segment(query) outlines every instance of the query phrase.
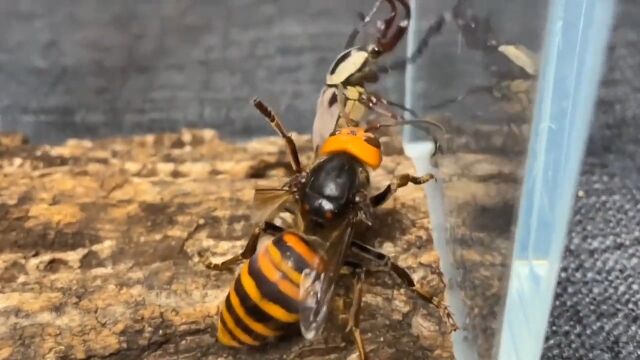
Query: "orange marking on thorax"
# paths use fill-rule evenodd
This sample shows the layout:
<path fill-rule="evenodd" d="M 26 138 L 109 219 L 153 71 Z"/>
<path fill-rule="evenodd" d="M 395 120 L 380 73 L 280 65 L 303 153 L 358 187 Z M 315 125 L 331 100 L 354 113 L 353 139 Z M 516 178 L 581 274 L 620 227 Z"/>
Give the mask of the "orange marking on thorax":
<path fill-rule="evenodd" d="M 336 133 L 328 138 L 320 149 L 320 153 L 324 155 L 329 155 L 337 153 L 348 153 L 353 156 L 366 165 L 373 169 L 377 169 L 380 165 L 382 161 L 382 156 L 381 149 L 370 144 L 366 141 L 366 137 L 374 135 L 365 132 L 363 128 L 349 127 L 340 129 Z"/>

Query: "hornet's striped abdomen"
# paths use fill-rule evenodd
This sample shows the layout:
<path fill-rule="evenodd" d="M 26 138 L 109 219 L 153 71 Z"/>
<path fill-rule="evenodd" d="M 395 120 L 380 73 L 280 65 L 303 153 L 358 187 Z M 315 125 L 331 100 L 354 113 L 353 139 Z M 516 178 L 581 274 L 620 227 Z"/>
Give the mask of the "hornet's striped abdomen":
<path fill-rule="evenodd" d="M 229 347 L 257 346 L 284 333 L 299 324 L 299 289 L 302 271 L 321 263 L 320 255 L 298 234 L 286 231 L 276 237 L 254 254 L 248 261 L 243 264 L 226 297 L 219 314 L 217 337 L 219 342 Z"/>

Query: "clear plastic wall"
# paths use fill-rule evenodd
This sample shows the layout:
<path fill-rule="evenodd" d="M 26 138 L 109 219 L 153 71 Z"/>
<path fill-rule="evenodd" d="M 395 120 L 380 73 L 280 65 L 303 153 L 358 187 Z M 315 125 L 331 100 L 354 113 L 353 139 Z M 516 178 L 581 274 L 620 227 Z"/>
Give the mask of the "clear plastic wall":
<path fill-rule="evenodd" d="M 448 282 L 449 301 L 462 330 L 453 336 L 456 355 L 462 359 L 536 359 L 540 356 L 560 263 L 578 174 L 590 123 L 613 12 L 614 1 L 526 1 L 462 0 L 457 2 L 447 1 L 414 1 L 421 20 L 412 29 L 408 52 L 416 47 L 424 30 L 437 14 L 454 6 L 453 21 L 438 39 L 432 41 L 424 59 L 407 71 L 407 104 L 411 107 L 446 124 L 447 134 L 429 138 L 409 128 L 405 132 L 405 146 L 421 171 L 436 171 L 444 181 L 428 186 L 428 202 L 434 224 L 436 243 Z M 431 160 L 435 140 L 441 143 L 443 151 Z"/>
<path fill-rule="evenodd" d="M 445 125 L 448 133 L 430 136 L 411 128 L 405 128 L 405 151 L 414 158 L 419 172 L 435 171 L 443 181 L 426 186 L 437 247 L 448 284 L 448 300 L 462 330 L 453 335 L 457 359 L 535 359 L 539 355 L 561 255 L 577 170 L 581 156 L 615 0 L 412 0 L 413 16 L 406 49 L 411 54 L 427 27 L 443 12 L 453 10 L 441 34 L 433 38 L 423 56 L 407 69 L 404 78 L 396 73 L 384 77 L 376 90 L 400 101 L 404 82 L 405 105 Z M 43 1 L 1 3 L 2 20 L 0 24 L 0 131 L 22 131 L 36 143 L 59 143 L 70 137 L 94 138 L 103 136 L 176 130 L 183 127 L 213 127 L 227 138 L 243 139 L 272 134 L 247 101 L 253 96 L 260 96 L 280 114 L 290 130 L 309 133 L 317 98 L 329 64 L 342 49 L 346 36 L 356 21 L 355 12 L 369 9 L 373 1 L 310 0 L 197 2 L 128 2 L 115 5 L 100 0 L 77 4 Z M 434 138 L 440 142 L 443 151 L 433 158 Z"/>

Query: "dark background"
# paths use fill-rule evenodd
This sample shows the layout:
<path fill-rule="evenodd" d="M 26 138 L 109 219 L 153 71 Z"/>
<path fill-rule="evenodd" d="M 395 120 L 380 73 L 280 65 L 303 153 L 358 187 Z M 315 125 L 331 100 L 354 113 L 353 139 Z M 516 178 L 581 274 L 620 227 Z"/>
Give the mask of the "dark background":
<path fill-rule="evenodd" d="M 272 130 L 262 122 L 248 100 L 253 96 L 260 96 L 282 114 L 288 127 L 297 131 L 306 131 L 311 128 L 316 100 L 331 62 L 340 51 L 356 19 L 356 11 L 370 7 L 369 1 L 317 1 L 303 0 L 261 1 L 251 0 L 229 1 L 61 1 L 0 1 L 0 129 L 25 131 L 33 142 L 59 142 L 70 136 L 101 136 L 171 130 L 186 126 L 203 126 L 215 128 L 226 137 L 242 138 L 270 134 Z M 396 77 L 398 87 L 403 77 Z"/>
<path fill-rule="evenodd" d="M 191 1 L 42 1 L 0 1 L 0 131 L 24 131 L 34 143 L 57 143 L 69 137 L 89 137 L 171 130 L 186 126 L 205 126 L 217 129 L 223 136 L 240 139 L 272 133 L 258 117 L 248 101 L 254 94 L 263 98 L 281 114 L 290 130 L 309 131 L 316 99 L 329 64 L 342 47 L 345 36 L 355 22 L 355 10 L 367 8 L 370 1 L 283 0 Z M 640 170 L 640 126 L 636 118 L 640 111 L 640 22 L 640 1 L 623 0 L 620 7 L 609 49 L 609 60 L 603 81 L 582 175 L 567 248 L 554 303 L 545 348 L 545 359 L 640 359 Z M 382 85 L 401 99 L 403 76 L 388 76 Z M 446 67 L 440 76 L 448 76 Z"/>

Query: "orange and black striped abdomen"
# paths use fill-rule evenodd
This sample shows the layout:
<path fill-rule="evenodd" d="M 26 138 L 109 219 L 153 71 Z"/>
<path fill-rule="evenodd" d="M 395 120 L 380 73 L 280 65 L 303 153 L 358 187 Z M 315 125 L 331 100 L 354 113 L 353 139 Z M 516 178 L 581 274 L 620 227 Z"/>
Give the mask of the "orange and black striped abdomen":
<path fill-rule="evenodd" d="M 221 307 L 218 324 L 217 337 L 222 344 L 233 347 L 261 345 L 268 340 L 281 335 L 298 324 L 299 288 L 301 274 L 307 268 L 316 266 L 321 258 L 303 238 L 293 232 L 284 232 L 272 240 L 243 265 Z"/>

